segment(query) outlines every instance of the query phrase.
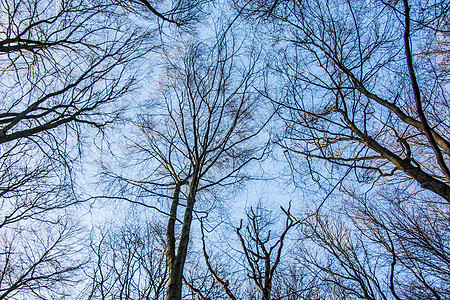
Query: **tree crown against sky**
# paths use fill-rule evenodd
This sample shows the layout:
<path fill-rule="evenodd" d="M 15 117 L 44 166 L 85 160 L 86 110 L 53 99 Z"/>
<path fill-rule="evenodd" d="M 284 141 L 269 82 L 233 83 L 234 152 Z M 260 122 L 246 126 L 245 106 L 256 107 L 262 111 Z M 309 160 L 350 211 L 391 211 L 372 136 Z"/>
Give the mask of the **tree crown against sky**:
<path fill-rule="evenodd" d="M 80 250 L 86 239 L 77 224 L 78 211 L 72 209 L 76 204 L 87 201 L 77 186 L 76 163 L 82 162 L 85 156 L 82 143 L 91 134 L 102 130 L 119 119 L 125 107 L 122 98 L 135 88 L 138 75 L 135 62 L 159 44 L 156 34 L 161 27 L 160 22 L 184 24 L 195 15 L 195 10 L 180 12 L 195 4 L 182 1 L 168 11 L 158 11 L 161 3 L 138 8 L 148 11 L 147 18 L 139 18 L 137 12 L 120 1 L 85 1 L 9 0 L 0 2 L 1 33 L 0 40 L 1 85 L 0 118 L 0 175 L 2 255 L 0 298 L 5 299 L 15 297 L 38 297 L 48 298 L 61 297 L 75 291 L 69 291 L 81 281 L 79 276 L 85 267 L 88 259 Z"/>
<path fill-rule="evenodd" d="M 360 182 L 372 182 L 384 177 L 393 183 L 397 179 L 403 181 L 405 188 L 415 182 L 447 199 L 448 181 L 447 161 L 449 153 L 447 113 L 448 109 L 445 72 L 445 66 L 440 63 L 443 54 L 430 51 L 436 46 L 435 37 L 442 34 L 442 28 L 448 8 L 444 4 L 431 1 L 405 4 L 414 8 L 406 11 L 403 4 L 399 2 L 395 4 L 366 1 L 329 2 L 325 1 L 282 2 L 273 6 L 268 3 L 246 8 L 256 16 L 267 15 L 270 21 L 264 32 L 277 25 L 286 26 L 288 30 L 273 31 L 273 40 L 279 40 L 279 63 L 273 64 L 273 69 L 285 78 L 285 94 L 274 95 L 273 99 L 285 107 L 286 130 L 284 146 L 290 150 L 304 154 L 312 160 L 319 159 L 330 162 L 329 166 L 343 166 L 361 170 L 355 174 Z M 320 177 L 320 172 L 308 171 Z"/>
<path fill-rule="evenodd" d="M 285 133 L 278 142 L 291 157 L 292 167 L 326 187 L 325 196 L 301 219 L 300 236 L 304 243 L 300 248 L 296 260 L 308 270 L 309 282 L 315 282 L 319 297 L 378 299 L 414 299 L 424 297 L 439 299 L 447 297 L 448 274 L 437 271 L 448 264 L 448 193 L 448 99 L 446 68 L 442 62 L 447 52 L 436 38 L 446 34 L 444 29 L 448 15 L 448 4 L 440 1 L 300 1 L 252 2 L 245 7 L 248 17 L 279 43 L 279 61 L 273 65 L 274 72 L 282 75 L 286 83 L 284 93 L 266 94 L 284 107 Z M 428 265 L 425 256 L 434 262 Z"/>
<path fill-rule="evenodd" d="M 311 0 L 299 1 L 116 1 L 106 2 L 21 0 L 1 2 L 3 31 L 0 36 L 1 92 L 5 100 L 0 105 L 0 187 L 3 243 L 0 298 L 76 296 L 83 299 L 137 298 L 264 299 L 448 299 L 449 268 L 448 209 L 449 194 L 448 81 L 448 1 L 374 1 L 366 0 L 326 1 Z M 222 223 L 233 218 L 212 219 L 219 209 L 223 215 L 234 213 L 238 189 L 244 189 L 246 178 L 262 178 L 248 165 L 267 156 L 267 144 L 287 157 L 276 162 L 291 169 L 296 185 L 314 192 L 291 196 L 293 206 L 306 203 L 310 210 L 283 210 L 284 227 L 265 219 L 259 210 L 248 209 L 248 226 Z M 87 197 L 80 197 L 74 165 L 87 159 L 79 142 L 90 143 L 99 131 L 103 141 L 113 142 L 112 155 L 102 153 L 103 181 L 110 183 L 96 199 L 115 200 L 115 216 L 128 214 L 121 202 L 127 202 L 138 217 L 114 230 L 103 227 L 100 235 L 93 234 L 86 255 L 78 250 L 87 240 L 73 216 Z M 233 236 L 238 243 L 213 243 L 213 235 Z M 222 24 L 230 16 L 219 36 L 204 24 Z M 267 231 L 259 231 L 259 221 L 266 222 Z M 276 117 L 272 127 L 263 126 Z M 256 37 L 244 41 L 242 34 Z M 115 150 L 125 153 L 122 161 Z M 276 207 L 277 198 L 267 200 Z M 227 13 L 218 11 L 228 5 Z"/>
<path fill-rule="evenodd" d="M 169 217 L 166 229 L 166 257 L 169 270 L 169 278 L 167 294 L 168 299 L 174 299 L 181 296 L 182 286 L 182 274 L 188 251 L 192 222 L 198 213 L 208 214 L 209 208 L 217 199 L 212 198 L 217 188 L 229 186 L 244 179 L 243 168 L 252 161 L 262 159 L 265 152 L 266 142 L 258 142 L 258 137 L 265 125 L 271 119 L 271 113 L 261 114 L 264 105 L 255 88 L 258 71 L 258 53 L 242 58 L 235 36 L 228 37 L 226 32 L 216 38 L 216 43 L 209 47 L 207 43 L 190 40 L 174 47 L 174 52 L 164 51 L 165 62 L 158 93 L 145 102 L 136 122 L 139 131 L 134 139 L 129 140 L 132 170 L 124 168 L 125 175 L 119 175 L 109 171 L 109 177 L 116 180 L 120 191 L 124 191 L 127 196 L 131 188 L 136 191 L 131 200 L 144 206 L 155 208 Z M 160 197 L 159 203 L 154 201 Z"/>

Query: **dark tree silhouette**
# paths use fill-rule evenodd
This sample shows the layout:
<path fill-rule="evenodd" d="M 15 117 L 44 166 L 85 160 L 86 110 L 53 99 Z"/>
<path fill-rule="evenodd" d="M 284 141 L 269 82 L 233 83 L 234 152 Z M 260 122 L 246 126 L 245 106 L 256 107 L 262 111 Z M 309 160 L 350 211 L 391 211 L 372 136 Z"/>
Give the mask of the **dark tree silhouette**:
<path fill-rule="evenodd" d="M 60 287 L 66 284 L 68 289 L 71 274 L 78 270 L 85 260 L 75 261 L 70 254 L 80 243 L 74 242 L 73 234 L 80 233 L 66 224 L 71 205 L 81 202 L 74 185 L 73 162 L 81 157 L 81 143 L 93 128 L 100 131 L 119 118 L 124 107 L 118 100 L 134 88 L 136 73 L 134 62 L 155 46 L 155 40 L 151 32 L 158 28 L 155 20 L 166 14 L 156 12 L 157 7 L 148 13 L 147 21 L 137 22 L 136 12 L 115 1 L 54 0 L 1 0 L 0 5 L 0 129 L 0 232 L 4 251 L 0 252 L 3 270 L 0 279 L 1 297 L 6 298 L 28 295 L 38 298 L 58 298 Z M 54 225 L 54 234 L 46 236 L 50 224 Z M 175 15 L 177 11 L 175 6 L 170 14 Z"/>
<path fill-rule="evenodd" d="M 153 198 L 162 197 L 167 199 L 170 209 L 164 212 L 169 218 L 166 230 L 167 245 L 166 256 L 169 273 L 167 292 L 167 299 L 181 299 L 183 271 L 187 255 L 191 229 L 196 203 L 207 195 L 207 191 L 242 180 L 241 169 L 251 161 L 262 157 L 264 145 L 258 145 L 256 138 L 271 115 L 258 119 L 257 103 L 263 107 L 253 86 L 256 79 L 256 57 L 248 57 L 249 66 L 238 64 L 239 57 L 233 39 L 227 40 L 224 36 L 219 38 L 217 43 L 211 48 L 205 44 L 188 42 L 181 51 L 166 56 L 166 68 L 157 102 L 149 106 L 152 110 L 143 112 L 137 125 L 141 132 L 133 142 L 134 153 L 127 155 L 133 161 L 137 161 L 141 178 L 113 175 L 123 184 L 136 188 L 135 193 L 138 197 L 150 197 L 150 200 L 136 200 L 146 205 Z M 159 211 L 165 211 L 164 205 Z"/>
<path fill-rule="evenodd" d="M 448 1 L 254 1 L 238 3 L 246 19 L 256 23 L 265 34 L 269 34 L 278 42 L 277 55 L 281 58 L 271 66 L 285 83 L 283 93 L 265 95 L 284 107 L 285 133 L 278 142 L 290 157 L 292 168 L 301 168 L 300 157 L 305 159 L 305 168 L 313 178 L 321 184 L 333 182 L 328 195 L 317 207 L 306 215 L 300 237 L 304 243 L 298 261 L 323 283 L 321 297 L 377 299 L 444 299 L 448 297 L 448 273 L 440 270 L 448 268 L 448 228 L 446 218 L 450 196 L 450 181 L 448 165 L 450 153 L 449 140 L 448 72 L 445 61 L 448 51 L 446 47 L 449 7 Z M 340 176 L 336 185 L 334 176 Z"/>
<path fill-rule="evenodd" d="M 438 75 L 443 65 L 426 55 L 427 51 L 423 42 L 428 36 L 445 35 L 445 25 L 448 13 L 448 3 L 439 1 L 413 2 L 383 2 L 370 1 L 364 5 L 359 1 L 265 1 L 247 4 L 244 11 L 264 28 L 263 20 L 267 19 L 267 26 L 286 26 L 287 30 L 279 30 L 272 36 L 280 41 L 278 55 L 283 57 L 279 64 L 274 63 L 273 68 L 283 75 L 286 83 L 285 94 L 275 100 L 285 106 L 286 134 L 282 146 L 293 153 L 303 154 L 311 160 L 320 159 L 335 165 L 357 169 L 357 177 L 362 182 L 372 182 L 383 177 L 393 182 L 397 179 L 418 185 L 450 201 L 448 158 L 450 154 L 447 117 L 448 105 L 446 87 L 448 78 Z M 411 45 L 418 49 L 414 54 Z"/>
<path fill-rule="evenodd" d="M 85 288 L 83 299 L 164 299 L 165 290 L 168 276 L 168 270 L 165 261 L 165 242 L 163 226 L 158 222 L 153 220 L 142 225 L 138 224 L 118 224 L 101 233 L 99 238 L 94 236 L 91 247 L 95 257 L 92 268 L 89 273 L 90 281 Z"/>

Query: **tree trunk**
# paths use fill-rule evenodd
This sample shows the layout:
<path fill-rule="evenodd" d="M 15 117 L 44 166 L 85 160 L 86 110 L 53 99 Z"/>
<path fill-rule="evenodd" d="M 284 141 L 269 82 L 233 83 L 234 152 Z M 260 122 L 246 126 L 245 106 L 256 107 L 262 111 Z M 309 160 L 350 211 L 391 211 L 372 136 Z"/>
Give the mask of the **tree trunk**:
<path fill-rule="evenodd" d="M 182 267 L 180 271 L 180 266 L 171 266 L 173 267 L 169 267 L 169 279 L 168 283 L 166 299 L 169 300 L 181 300 L 182 296 Z"/>
<path fill-rule="evenodd" d="M 177 184 L 174 194 L 167 231 L 167 242 L 166 255 L 169 272 L 169 278 L 168 282 L 166 300 L 181 300 L 182 296 L 182 282 L 184 266 L 187 254 L 193 210 L 195 202 L 195 197 L 198 187 L 198 176 L 199 170 L 194 170 L 193 177 L 191 182 L 185 210 L 180 239 L 175 254 L 175 232 L 174 228 L 175 224 L 181 186 L 183 184 Z"/>
<path fill-rule="evenodd" d="M 166 259 L 168 267 L 169 272 L 169 276 L 167 289 L 166 300 L 173 299 L 181 299 L 181 275 L 177 276 L 180 272 L 177 267 L 176 261 L 177 261 L 175 253 L 175 224 L 177 215 L 177 211 L 179 202 L 179 196 L 182 183 L 177 183 L 175 189 L 171 207 L 169 220 L 168 222 L 166 235 L 167 239 L 166 252 Z"/>

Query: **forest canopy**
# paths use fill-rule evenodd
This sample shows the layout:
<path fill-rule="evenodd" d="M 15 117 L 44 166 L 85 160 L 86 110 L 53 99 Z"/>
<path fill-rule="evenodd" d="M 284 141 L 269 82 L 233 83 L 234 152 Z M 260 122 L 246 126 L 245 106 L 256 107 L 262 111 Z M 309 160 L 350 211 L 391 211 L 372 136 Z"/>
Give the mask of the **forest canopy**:
<path fill-rule="evenodd" d="M 333 299 L 450 299 L 450 1 L 426 0 L 269 0 L 265 1 L 247 0 L 0 0 L 0 299 L 263 299 Z"/>

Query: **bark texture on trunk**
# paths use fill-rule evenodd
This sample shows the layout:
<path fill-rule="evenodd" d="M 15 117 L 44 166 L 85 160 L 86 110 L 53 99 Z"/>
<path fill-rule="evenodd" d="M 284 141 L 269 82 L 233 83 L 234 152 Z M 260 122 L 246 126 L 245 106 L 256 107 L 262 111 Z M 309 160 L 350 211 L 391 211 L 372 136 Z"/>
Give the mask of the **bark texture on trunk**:
<path fill-rule="evenodd" d="M 181 299 L 181 275 L 178 279 L 176 275 L 180 273 L 179 272 L 176 267 L 175 244 L 176 243 L 175 236 L 175 225 L 177 218 L 177 211 L 179 203 L 179 196 L 182 184 L 183 183 L 177 183 L 175 189 L 171 207 L 169 220 L 168 222 L 166 235 L 167 239 L 166 252 L 166 259 L 168 267 L 169 272 L 169 276 L 166 297 L 166 299 Z"/>
<path fill-rule="evenodd" d="M 198 188 L 198 175 L 199 171 L 195 170 L 190 183 L 189 192 L 187 199 L 178 247 L 176 247 L 175 226 L 177 218 L 177 211 L 179 204 L 179 198 L 181 187 L 185 182 L 177 184 L 174 193 L 167 230 L 167 241 L 166 256 L 169 272 L 169 276 L 167 289 L 166 300 L 181 300 L 182 298 L 183 272 L 187 254 L 191 228 L 193 211 L 194 211 L 195 198 Z"/>

